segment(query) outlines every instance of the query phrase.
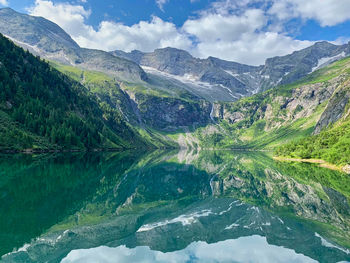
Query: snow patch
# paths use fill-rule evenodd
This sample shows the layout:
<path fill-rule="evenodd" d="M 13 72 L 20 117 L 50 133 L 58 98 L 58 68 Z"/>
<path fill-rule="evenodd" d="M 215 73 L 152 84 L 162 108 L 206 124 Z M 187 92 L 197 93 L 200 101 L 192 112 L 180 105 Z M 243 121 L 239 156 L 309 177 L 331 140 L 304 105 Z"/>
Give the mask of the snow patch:
<path fill-rule="evenodd" d="M 212 211 L 208 209 L 206 209 L 199 212 L 192 213 L 187 215 L 181 215 L 173 219 L 155 223 L 151 224 L 146 224 L 140 227 L 137 231 L 138 232 L 143 232 L 151 230 L 160 227 L 164 226 L 169 224 L 180 223 L 184 226 L 189 225 L 196 222 L 198 218 L 208 216 L 213 213 L 212 212 Z"/>
<path fill-rule="evenodd" d="M 36 46 L 34 46 L 24 42 L 22 42 L 18 40 L 7 35 L 3 35 L 12 41 L 18 44 L 18 45 L 22 45 L 28 48 L 30 48 L 34 50 L 35 52 L 39 53 L 42 51 Z"/>
<path fill-rule="evenodd" d="M 320 235 L 317 233 L 315 233 L 315 236 L 321 239 L 321 243 L 323 247 L 324 246 L 330 248 L 334 248 L 342 251 L 346 253 L 346 254 L 350 254 L 350 250 L 342 248 L 338 246 L 334 245 L 333 244 L 329 242 Z"/>
<path fill-rule="evenodd" d="M 225 227 L 225 230 L 229 230 L 235 227 L 241 226 L 238 224 L 234 223 L 230 225 Z"/>
<path fill-rule="evenodd" d="M 324 57 L 319 59 L 317 64 L 314 68 L 313 66 L 311 73 L 329 64 L 346 56 L 345 52 L 343 50 L 343 52 L 339 54 L 332 57 Z"/>

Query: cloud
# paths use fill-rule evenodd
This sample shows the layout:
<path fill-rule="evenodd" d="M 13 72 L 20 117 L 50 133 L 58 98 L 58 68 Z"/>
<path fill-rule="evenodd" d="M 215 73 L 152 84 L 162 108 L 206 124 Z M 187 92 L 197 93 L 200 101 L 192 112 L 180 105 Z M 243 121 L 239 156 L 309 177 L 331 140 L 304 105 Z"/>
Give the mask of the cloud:
<path fill-rule="evenodd" d="M 319 22 L 322 27 L 329 26 L 333 26 L 346 21 L 350 19 L 350 7 L 349 0 L 307 0 L 274 0 L 271 8 L 268 13 L 275 15 L 280 19 L 284 20 L 293 18 L 298 17 L 305 19 L 313 19 Z"/>
<path fill-rule="evenodd" d="M 6 0 L 0 0 L 0 5 L 4 6 L 8 6 L 9 4 L 10 3 Z"/>
<path fill-rule="evenodd" d="M 299 41 L 275 31 L 264 31 L 269 19 L 262 9 L 247 9 L 240 15 L 226 13 L 229 9 L 226 1 L 223 6 L 216 5 L 214 12 L 208 13 L 202 13 L 202 17 L 195 19 L 186 21 L 183 27 L 183 30 L 195 37 L 198 41 L 197 47 L 193 50 L 193 54 L 200 57 L 215 56 L 223 59 L 237 61 L 243 63 L 257 65 L 263 64 L 266 58 L 279 55 L 284 55 L 311 45 L 312 43 L 308 41 Z"/>
<path fill-rule="evenodd" d="M 164 8 L 163 10 L 164 5 L 170 0 L 156 0 L 156 3 L 160 9 L 164 12 Z"/>
<path fill-rule="evenodd" d="M 215 57 L 247 64 L 252 65 L 263 65 L 266 58 L 289 54 L 296 50 L 300 50 L 309 46 L 314 42 L 294 40 L 290 37 L 279 34 L 275 32 L 263 32 L 261 33 L 244 34 L 238 41 L 226 41 L 204 42 L 199 43 L 194 53 L 197 57 L 207 57 L 208 54 Z"/>
<path fill-rule="evenodd" d="M 119 49 L 126 51 L 137 49 L 145 51 L 152 51 L 156 48 L 161 48 L 171 46 L 183 49 L 187 49 L 191 46 L 191 42 L 185 35 L 180 33 L 174 24 L 164 21 L 154 15 L 150 21 L 141 21 L 137 24 L 131 26 L 127 26 L 121 23 L 117 23 L 110 21 L 102 21 L 97 30 L 85 23 L 91 12 L 80 5 L 73 5 L 66 3 L 56 3 L 46 0 L 36 0 L 35 5 L 27 10 L 31 15 L 42 16 L 56 23 L 64 29 L 79 45 L 83 47 L 100 49 L 109 51 Z"/>
<path fill-rule="evenodd" d="M 36 0 L 34 5 L 27 10 L 31 15 L 42 16 L 60 25 L 81 47 L 100 49 L 108 51 L 119 49 L 119 50 L 130 51 L 136 49 L 146 52 L 150 52 L 157 48 L 172 47 L 184 49 L 196 56 L 203 58 L 214 56 L 224 59 L 255 65 L 263 64 L 266 58 L 278 55 L 284 55 L 296 50 L 306 47 L 312 43 L 308 41 L 299 41 L 275 30 L 267 29 L 271 14 L 267 14 L 266 10 L 251 7 L 246 3 L 259 0 L 239 1 L 240 6 L 247 5 L 235 13 L 237 2 L 229 0 L 222 2 L 217 2 L 213 4 L 212 8 L 202 12 L 195 17 L 187 20 L 179 29 L 171 22 L 167 22 L 156 16 L 152 16 L 149 21 L 141 21 L 136 24 L 129 26 L 111 21 L 102 21 L 96 30 L 85 22 L 92 12 L 79 4 L 55 3 L 49 0 Z"/>
<path fill-rule="evenodd" d="M 74 36 L 77 36 L 93 30 L 92 27 L 85 24 L 85 19 L 89 17 L 91 13 L 91 10 L 86 10 L 83 6 L 79 5 L 73 5 L 66 3 L 55 4 L 51 1 L 43 0 L 36 0 L 34 6 L 27 9 L 30 15 L 37 16 L 41 16 L 45 18 L 54 22 L 60 26 L 74 38 Z"/>

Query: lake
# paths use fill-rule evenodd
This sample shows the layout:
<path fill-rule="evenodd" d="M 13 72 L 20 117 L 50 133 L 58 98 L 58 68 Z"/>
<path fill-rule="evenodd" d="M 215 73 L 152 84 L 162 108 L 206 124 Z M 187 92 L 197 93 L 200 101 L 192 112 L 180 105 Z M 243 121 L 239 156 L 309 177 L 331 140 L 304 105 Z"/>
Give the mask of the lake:
<path fill-rule="evenodd" d="M 350 176 L 311 164 L 276 162 L 267 154 L 258 152 L 208 151 L 171 151 L 46 154 L 34 155 L 0 155 L 0 248 L 1 262 L 206 262 L 350 262 Z"/>

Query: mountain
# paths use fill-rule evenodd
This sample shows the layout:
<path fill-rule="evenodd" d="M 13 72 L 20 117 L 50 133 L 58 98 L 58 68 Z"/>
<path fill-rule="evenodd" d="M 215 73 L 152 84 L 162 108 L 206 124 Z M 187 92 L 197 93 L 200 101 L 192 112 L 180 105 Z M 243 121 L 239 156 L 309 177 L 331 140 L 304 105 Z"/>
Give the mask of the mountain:
<path fill-rule="evenodd" d="M 276 57 L 267 59 L 265 65 L 259 66 L 250 66 L 234 62 L 227 61 L 212 57 L 205 59 L 201 59 L 195 58 L 185 51 L 173 48 L 156 49 L 153 53 L 145 53 L 136 50 L 129 53 L 118 51 L 110 52 L 116 56 L 122 57 L 133 61 L 141 65 L 147 73 L 152 74 L 160 75 L 166 78 L 171 78 L 179 80 L 185 85 L 190 86 L 192 92 L 210 101 L 234 101 L 242 97 L 246 97 L 279 85 L 290 84 L 327 65 L 333 62 L 350 55 L 350 44 L 338 46 L 327 42 L 318 42 L 312 46 L 285 56 Z"/>
<path fill-rule="evenodd" d="M 311 158 L 320 159 L 341 166 L 346 166 L 342 169 L 350 174 L 350 103 L 350 79 L 345 77 L 345 81 L 340 85 L 338 87 L 329 100 L 325 109 L 320 117 L 314 130 L 313 135 L 299 140 L 293 141 L 285 145 L 279 147 L 276 152 L 278 156 L 309 159 Z M 346 68 L 350 68 L 348 64 Z"/>
<path fill-rule="evenodd" d="M 120 112 L 99 100 L 94 96 L 82 85 L 54 69 L 50 65 L 17 46 L 6 38 L 0 35 L 0 150 L 11 150 L 36 149 L 41 150 L 84 149 L 152 147 L 152 143 L 147 142 L 137 131 L 124 121 Z"/>
<path fill-rule="evenodd" d="M 267 83 L 262 84 L 263 87 L 270 87 L 270 85 L 279 85 L 290 84 L 302 78 L 318 69 L 320 69 L 328 65 L 333 62 L 350 55 L 350 44 L 340 45 L 335 45 L 325 41 L 323 42 L 318 42 L 309 47 L 285 56 L 271 58 L 267 59 L 265 64 L 260 74 L 268 79 Z"/>
<path fill-rule="evenodd" d="M 107 52 L 97 50 L 81 48 L 64 30 L 54 23 L 44 18 L 31 16 L 19 13 L 9 8 L 4 8 L 0 10 L 0 33 L 8 37 L 19 45 L 33 53 L 47 59 L 58 61 L 62 63 L 77 66 L 86 69 L 106 72 L 122 80 L 141 82 L 147 78 L 145 72 L 136 64 L 128 60 L 113 56 Z"/>
<path fill-rule="evenodd" d="M 256 93 L 259 89 L 258 85 L 259 81 L 258 71 L 259 67 L 250 66 L 232 62 L 226 61 L 211 57 L 207 59 L 201 59 L 195 58 L 185 51 L 173 48 L 165 48 L 163 49 L 157 49 L 151 53 L 143 53 L 139 51 L 133 51 L 129 53 L 118 51 L 110 52 L 116 56 L 122 57 L 133 61 L 137 63 L 150 75 L 156 75 L 168 79 L 174 79 L 183 83 L 183 85 L 187 86 L 189 91 L 210 101 L 233 101 L 246 96 Z"/>
<path fill-rule="evenodd" d="M 197 138 L 200 148 L 253 148 L 257 149 L 266 148 L 273 149 L 286 143 L 321 132 L 320 136 L 327 127 L 336 127 L 339 121 L 346 123 L 349 112 L 349 101 L 350 95 L 349 91 L 350 79 L 349 73 L 350 63 L 350 58 L 345 58 L 313 72 L 303 79 L 288 85 L 282 85 L 259 94 L 231 103 L 214 103 L 212 115 L 217 124 L 211 124 L 205 127 L 197 129 L 191 136 Z M 344 137 L 338 147 L 347 147 L 346 139 L 348 135 L 347 129 L 343 126 L 335 132 Z M 331 144 L 340 141 L 340 137 L 332 141 L 326 142 Z"/>

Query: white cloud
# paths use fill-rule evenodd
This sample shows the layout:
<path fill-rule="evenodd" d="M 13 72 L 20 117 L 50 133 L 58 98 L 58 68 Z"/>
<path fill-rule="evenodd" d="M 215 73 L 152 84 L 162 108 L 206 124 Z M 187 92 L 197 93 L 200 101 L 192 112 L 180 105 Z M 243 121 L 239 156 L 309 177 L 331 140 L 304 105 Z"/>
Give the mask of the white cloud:
<path fill-rule="evenodd" d="M 8 6 L 9 4 L 10 3 L 6 0 L 0 0 L 0 5 L 4 6 Z"/>
<path fill-rule="evenodd" d="M 79 5 L 73 5 L 66 3 L 54 3 L 48 0 L 36 0 L 35 5 L 28 10 L 31 15 L 42 16 L 60 25 L 80 46 L 84 47 L 100 49 L 109 51 L 119 49 L 126 51 L 137 49 L 145 51 L 152 51 L 156 48 L 161 48 L 171 46 L 183 49 L 189 49 L 191 42 L 186 35 L 180 33 L 174 24 L 166 22 L 159 18 L 154 16 L 150 21 L 141 21 L 137 24 L 131 26 L 127 26 L 123 24 L 109 21 L 102 21 L 97 30 L 85 23 L 85 19 L 89 17 L 90 11 Z"/>
<path fill-rule="evenodd" d="M 164 5 L 170 0 L 156 0 L 156 3 L 161 10 L 164 11 L 163 6 L 164 8 Z"/>
<path fill-rule="evenodd" d="M 266 58 L 292 53 L 294 51 L 310 46 L 313 42 L 295 40 L 290 37 L 274 32 L 262 32 L 260 33 L 244 34 L 238 41 L 227 41 L 205 42 L 199 43 L 194 55 L 201 57 L 205 57 L 209 54 L 212 56 L 224 59 L 252 65 L 259 65 L 263 64 Z"/>
<path fill-rule="evenodd" d="M 187 20 L 181 28 L 177 28 L 173 23 L 164 21 L 158 17 L 153 16 L 150 21 L 141 21 L 131 26 L 109 21 L 102 21 L 97 29 L 87 24 L 86 20 L 91 12 L 79 4 L 75 5 L 67 3 L 54 3 L 49 0 L 36 0 L 34 6 L 27 10 L 31 15 L 42 16 L 60 25 L 81 47 L 94 48 L 109 51 L 117 49 L 128 51 L 136 49 L 146 52 L 150 52 L 157 48 L 163 48 L 169 46 L 187 50 L 196 56 L 203 58 L 214 56 L 224 59 L 255 65 L 263 64 L 266 58 L 278 55 L 284 55 L 307 46 L 312 42 L 295 40 L 283 34 L 271 29 L 266 29 L 270 16 L 262 9 L 246 8 L 240 13 L 231 12 L 234 8 L 233 4 L 237 5 L 237 1 L 227 0 L 223 2 L 214 3 L 213 8 L 199 14 L 197 18 Z M 240 5 L 244 5 L 249 0 L 240 1 Z M 161 0 L 164 4 L 166 0 Z"/>
<path fill-rule="evenodd" d="M 36 16 L 41 16 L 45 18 L 54 22 L 60 26 L 74 38 L 74 36 L 77 36 L 93 30 L 91 26 L 86 25 L 84 21 L 91 14 L 91 10 L 86 10 L 83 6 L 79 5 L 73 5 L 66 3 L 55 4 L 51 1 L 45 0 L 36 0 L 34 6 L 28 9 L 29 14 Z"/>
<path fill-rule="evenodd" d="M 273 0 L 273 4 L 268 13 L 275 15 L 281 19 L 290 19 L 294 17 L 300 17 L 304 19 L 314 19 L 319 22 L 321 26 L 333 26 L 346 21 L 350 19 L 350 4 L 349 0 L 285 0 Z"/>
<path fill-rule="evenodd" d="M 257 9 L 252 9 L 246 11 L 243 15 L 239 16 L 232 15 L 230 16 L 224 16 L 220 14 L 209 14 L 198 19 L 192 20 L 187 20 L 183 27 L 185 31 L 191 34 L 196 36 L 200 41 L 214 41 L 218 40 L 227 41 L 235 41 L 241 38 L 244 34 L 248 34 L 253 32 L 258 29 L 261 29 L 266 23 L 264 15 L 262 11 Z"/>
<path fill-rule="evenodd" d="M 183 27 L 184 30 L 197 38 L 199 42 L 197 46 L 192 52 L 199 57 L 215 56 L 223 59 L 237 61 L 243 63 L 258 65 L 263 64 L 266 58 L 278 55 L 284 55 L 296 50 L 304 48 L 313 43 L 306 41 L 298 41 L 282 34 L 274 31 L 269 32 L 264 30 L 268 20 L 263 11 L 259 9 L 249 9 L 239 15 L 222 14 L 229 9 L 225 1 L 224 6 L 216 6 L 216 13 L 204 13 L 201 18 L 186 21 Z"/>

